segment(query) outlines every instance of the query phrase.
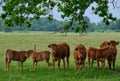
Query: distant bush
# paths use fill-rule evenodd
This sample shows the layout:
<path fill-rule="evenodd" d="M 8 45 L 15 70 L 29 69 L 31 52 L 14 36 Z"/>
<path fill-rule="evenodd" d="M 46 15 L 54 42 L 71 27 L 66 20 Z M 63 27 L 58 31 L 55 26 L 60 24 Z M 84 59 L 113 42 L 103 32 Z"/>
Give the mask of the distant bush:
<path fill-rule="evenodd" d="M 120 30 L 113 30 L 116 32 L 120 32 Z"/>

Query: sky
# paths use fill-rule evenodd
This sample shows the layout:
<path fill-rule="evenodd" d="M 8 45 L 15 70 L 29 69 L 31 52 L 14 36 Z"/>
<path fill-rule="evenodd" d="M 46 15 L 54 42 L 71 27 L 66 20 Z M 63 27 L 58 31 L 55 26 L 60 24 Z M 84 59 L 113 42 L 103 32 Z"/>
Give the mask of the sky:
<path fill-rule="evenodd" d="M 84 15 L 88 17 L 89 17 L 91 23 L 92 22 L 97 23 L 101 21 L 103 19 L 99 17 L 100 16 L 95 15 L 91 9 L 91 6 L 96 4 L 92 4 L 90 7 L 89 6 L 87 10 L 86 10 Z M 115 18 L 116 16 L 119 20 L 120 18 L 120 0 L 114 0 L 118 2 L 116 4 L 119 8 L 114 8 L 112 4 L 111 3 L 107 4 L 109 5 L 109 11 L 108 12 L 112 13 Z M 64 19 L 61 18 L 61 13 L 57 12 L 57 8 L 54 8 L 53 12 L 52 10 L 52 13 L 55 19 L 60 21 Z M 0 9 L 0 13 L 2 13 L 3 12 L 1 8 Z"/>
<path fill-rule="evenodd" d="M 96 5 L 94 4 L 93 3 L 90 7 L 89 6 L 87 10 L 86 10 L 84 15 L 88 17 L 89 17 L 90 21 L 91 22 L 98 23 L 103 19 L 93 13 L 92 9 L 91 8 L 92 5 Z M 112 13 L 114 17 L 118 17 L 116 18 L 120 19 L 120 8 L 116 8 L 115 9 L 111 3 L 107 4 L 109 5 L 109 11 L 108 12 Z M 56 7 L 53 11 L 54 18 L 58 20 L 63 20 L 60 15 L 62 14 L 57 12 L 57 8 Z M 120 0 L 117 0 L 117 6 L 119 6 L 120 7 Z"/>
<path fill-rule="evenodd" d="M 93 13 L 93 12 L 90 7 L 86 10 L 85 15 L 86 16 L 88 16 L 89 17 L 91 22 L 93 22 L 97 23 L 101 21 L 103 19 L 101 18 Z M 114 8 L 112 4 L 110 3 L 108 4 L 109 8 L 108 12 L 113 14 L 113 16 L 118 18 L 119 20 L 120 18 L 120 9 L 118 8 Z M 120 4 L 120 0 L 118 0 L 119 3 L 116 4 L 119 5 L 120 8 Z"/>

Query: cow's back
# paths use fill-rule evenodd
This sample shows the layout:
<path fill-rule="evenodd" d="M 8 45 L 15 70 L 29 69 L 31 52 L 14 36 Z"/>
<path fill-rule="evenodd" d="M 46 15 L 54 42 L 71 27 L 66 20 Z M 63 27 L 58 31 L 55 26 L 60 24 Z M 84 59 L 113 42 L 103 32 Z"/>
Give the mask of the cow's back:
<path fill-rule="evenodd" d="M 93 59 L 96 60 L 96 56 L 97 48 L 89 47 L 88 52 L 88 57 Z"/>
<path fill-rule="evenodd" d="M 17 51 L 13 50 L 7 50 L 6 53 L 6 58 L 13 60 L 18 60 L 20 57 L 19 53 Z"/>
<path fill-rule="evenodd" d="M 62 58 L 71 56 L 70 55 L 70 48 L 68 44 L 66 43 L 62 43 L 58 45 L 56 53 L 56 57 L 61 57 Z"/>

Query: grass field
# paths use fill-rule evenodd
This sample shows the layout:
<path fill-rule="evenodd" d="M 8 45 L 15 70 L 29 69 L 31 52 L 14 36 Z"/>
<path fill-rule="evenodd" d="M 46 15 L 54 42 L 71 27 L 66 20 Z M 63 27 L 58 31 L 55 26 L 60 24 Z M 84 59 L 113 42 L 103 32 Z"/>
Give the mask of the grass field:
<path fill-rule="evenodd" d="M 104 41 L 108 41 L 112 39 L 119 41 L 120 41 L 120 33 L 111 32 L 101 33 L 93 32 L 95 33 L 89 33 L 85 35 L 81 35 L 74 33 L 68 33 L 68 35 L 66 36 L 62 36 L 65 34 L 58 33 L 54 34 L 49 32 L 37 32 L 19 33 L 16 32 L 12 33 L 6 33 L 0 32 L 0 81 L 120 81 L 120 43 L 117 47 L 118 49 L 118 53 L 116 63 L 116 71 L 109 71 L 108 68 L 107 61 L 106 63 L 106 67 L 104 70 L 100 69 L 98 70 L 95 62 L 94 64 L 94 68 L 90 70 L 88 68 L 87 58 L 85 64 L 85 68 L 81 71 L 77 72 L 75 69 L 75 66 L 73 56 L 74 47 L 79 44 L 82 44 L 86 46 L 86 48 L 91 47 L 89 46 L 95 47 L 99 47 L 100 43 Z M 12 62 L 10 65 L 10 70 L 8 71 L 4 71 L 4 54 L 6 50 L 7 49 L 24 50 L 33 49 L 35 43 L 37 46 L 37 51 L 46 50 L 50 50 L 48 47 L 49 44 L 54 43 L 59 43 L 63 42 L 67 42 L 70 46 L 71 51 L 70 62 L 70 69 L 63 69 L 62 61 L 61 64 L 61 68 L 59 72 L 57 68 L 57 64 L 56 62 L 55 70 L 51 70 L 53 69 L 47 70 L 46 64 L 43 60 L 43 62 L 39 62 L 38 66 L 36 70 L 32 70 L 32 62 L 31 58 L 28 58 L 24 64 L 23 71 L 20 70 L 17 62 Z M 52 63 L 51 59 L 50 62 Z"/>

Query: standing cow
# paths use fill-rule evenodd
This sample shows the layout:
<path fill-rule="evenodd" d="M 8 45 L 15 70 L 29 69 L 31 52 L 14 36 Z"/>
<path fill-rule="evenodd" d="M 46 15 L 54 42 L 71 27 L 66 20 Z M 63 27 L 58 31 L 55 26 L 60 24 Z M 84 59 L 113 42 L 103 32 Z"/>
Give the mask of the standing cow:
<path fill-rule="evenodd" d="M 9 68 L 9 64 L 10 66 L 11 61 L 16 61 L 20 62 L 20 67 L 22 71 L 23 69 L 23 62 L 27 61 L 26 60 L 30 55 L 32 51 L 33 50 L 24 51 L 20 51 L 12 50 L 8 49 L 7 51 L 6 49 L 5 56 L 5 66 L 7 71 Z"/>
<path fill-rule="evenodd" d="M 118 45 L 120 43 L 114 40 L 110 40 L 109 42 L 106 41 L 100 44 L 100 48 L 105 48 L 109 46 L 107 45 L 111 46 L 111 50 L 112 52 L 111 56 L 110 56 L 107 58 L 110 71 L 113 67 L 113 70 L 115 70 L 115 63 L 117 54 L 117 50 L 116 45 Z M 112 64 L 112 68 L 111 66 Z"/>
<path fill-rule="evenodd" d="M 69 62 L 70 52 L 70 48 L 68 44 L 66 43 L 61 43 L 59 44 L 51 44 L 47 47 L 51 48 L 52 54 L 53 68 L 54 70 L 55 61 L 59 60 L 58 61 L 58 70 L 60 70 L 60 62 L 62 58 L 63 64 L 64 69 L 65 67 L 65 58 L 66 58 L 68 69 L 69 67 Z"/>
<path fill-rule="evenodd" d="M 74 58 L 76 66 L 76 70 L 82 69 L 84 67 L 84 63 L 86 58 L 86 49 L 84 45 L 80 44 L 76 46 L 74 52 Z"/>
<path fill-rule="evenodd" d="M 39 61 L 44 61 L 45 60 L 47 64 L 48 70 L 50 67 L 50 63 L 49 62 L 50 56 L 50 52 L 48 51 L 43 51 L 39 52 L 32 52 L 31 57 L 33 61 L 33 69 L 37 67 L 38 60 Z"/>
<path fill-rule="evenodd" d="M 99 48 L 89 47 L 88 52 L 88 58 L 89 70 L 91 66 L 92 68 L 94 60 L 98 61 L 97 62 L 98 67 L 99 69 L 99 60 L 101 62 L 103 70 L 105 66 L 105 59 L 107 59 L 110 55 L 111 57 L 112 52 L 111 54 L 111 47 L 110 46 L 105 48 L 101 48 L 97 49 Z M 92 59 L 92 64 L 90 60 Z"/>

